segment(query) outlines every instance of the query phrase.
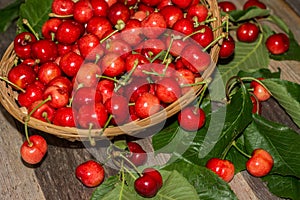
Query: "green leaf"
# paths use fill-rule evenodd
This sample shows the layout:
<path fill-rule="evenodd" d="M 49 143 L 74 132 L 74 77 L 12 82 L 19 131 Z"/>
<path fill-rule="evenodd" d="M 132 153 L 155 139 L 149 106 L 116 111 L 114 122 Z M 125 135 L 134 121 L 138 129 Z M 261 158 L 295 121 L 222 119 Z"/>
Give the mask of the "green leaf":
<path fill-rule="evenodd" d="M 103 182 L 100 186 L 95 189 L 92 195 L 90 200 L 97 200 L 101 199 L 108 193 L 114 189 L 116 184 L 120 182 L 119 178 L 116 176 L 110 176 L 108 179 Z"/>
<path fill-rule="evenodd" d="M 18 20 L 17 24 L 19 29 L 18 32 L 21 32 L 28 31 L 28 27 L 26 27 L 23 23 L 22 19 L 27 19 L 32 27 L 38 34 L 40 37 L 41 35 L 41 30 L 42 26 L 47 19 L 49 19 L 48 13 L 52 12 L 51 11 L 51 8 L 52 0 L 28 0 L 20 6 L 19 20 Z"/>
<path fill-rule="evenodd" d="M 293 176 L 300 177 L 300 151 L 299 153 L 300 145 L 300 135 L 291 129 L 287 127 L 280 124 L 269 121 L 262 117 L 258 115 L 253 115 L 253 122 L 247 128 L 244 132 L 246 150 L 250 155 L 252 151 L 257 148 L 262 148 L 268 151 L 273 157 L 274 161 L 274 165 L 270 173 L 273 174 L 277 174 L 287 176 Z"/>
<path fill-rule="evenodd" d="M 204 167 L 199 166 L 180 161 L 171 164 L 165 167 L 164 166 L 164 170 L 175 170 L 180 171 L 181 174 L 188 180 L 191 185 L 193 185 L 197 192 L 200 200 L 209 200 L 220 199 L 224 200 L 229 199 L 227 200 L 237 199 L 235 195 L 227 183 L 217 176 L 216 174 Z M 193 173 L 190 172 L 192 171 Z"/>
<path fill-rule="evenodd" d="M 168 172 L 170 171 L 160 170 L 164 182 L 162 188 L 158 192 L 155 197 L 150 199 L 157 200 L 168 199 L 185 200 L 187 199 L 196 200 L 199 198 L 195 189 L 181 174 L 176 171 Z M 99 197 L 102 198 L 92 199 L 95 200 L 133 200 L 139 200 L 146 199 L 138 195 L 134 188 L 134 179 L 130 175 L 126 174 L 125 176 L 126 180 L 126 184 L 122 187 L 121 181 L 117 184 L 116 184 L 114 189 Z M 178 187 L 178 183 L 180 183 L 180 187 Z"/>
<path fill-rule="evenodd" d="M 20 6 L 23 1 L 24 0 L 16 0 L 16 1 L 10 4 L 6 7 L 2 9 L 0 9 L 0 14 L 1 18 L 0 23 L 0 32 L 5 32 L 7 29 L 12 23 L 18 17 L 19 9 Z"/>
<path fill-rule="evenodd" d="M 280 72 L 281 74 L 280 67 L 278 70 L 280 71 L 276 72 L 271 72 L 269 69 L 263 68 L 261 69 L 260 69 L 256 71 L 251 72 L 247 71 L 240 71 L 238 74 L 239 77 L 252 77 L 257 78 L 261 77 L 266 78 L 280 78 Z"/>
<path fill-rule="evenodd" d="M 269 62 L 269 55 L 267 50 L 263 41 L 263 36 L 264 35 L 260 34 L 256 42 L 250 43 L 236 42 L 236 46 L 235 53 L 233 58 L 234 59 L 227 63 L 223 63 L 219 62 L 217 69 L 221 75 L 221 78 L 217 76 L 211 84 L 211 87 L 214 93 L 212 97 L 213 100 L 220 100 L 224 98 L 224 91 L 220 91 L 220 85 L 224 85 L 224 82 L 227 82 L 232 76 L 236 76 L 240 70 L 247 71 L 254 71 L 258 70 L 262 68 L 268 68 Z"/>
<path fill-rule="evenodd" d="M 266 79 L 262 81 L 265 85 L 270 91 L 272 95 L 279 103 L 285 110 L 296 124 L 300 127 L 300 86 L 299 84 L 284 80 L 278 79 Z"/>
<path fill-rule="evenodd" d="M 268 20 L 269 20 L 275 24 L 282 30 L 286 33 L 288 34 L 290 31 L 288 25 L 279 17 L 275 15 L 272 15 L 272 14 L 268 16 L 267 19 Z"/>
<path fill-rule="evenodd" d="M 277 196 L 283 198 L 287 198 L 295 200 L 299 200 L 300 198 L 300 189 L 299 191 L 300 185 L 300 180 L 294 177 L 287 176 L 273 175 L 269 175 L 265 177 L 264 176 L 263 181 L 267 182 L 267 185 L 270 191 L 271 192 Z"/>
<path fill-rule="evenodd" d="M 290 30 L 288 34 L 290 42 L 289 50 L 283 54 L 279 55 L 276 55 L 270 54 L 270 58 L 281 61 L 282 60 L 291 60 L 300 61 L 300 47 L 298 43 L 295 39 L 293 34 Z"/>
<path fill-rule="evenodd" d="M 248 20 L 252 19 L 256 17 L 264 17 L 268 15 L 269 15 L 270 11 L 266 9 L 262 9 L 257 7 L 250 7 L 249 9 L 245 10 L 235 10 L 230 12 L 229 15 L 230 20 L 234 22 L 239 22 Z"/>

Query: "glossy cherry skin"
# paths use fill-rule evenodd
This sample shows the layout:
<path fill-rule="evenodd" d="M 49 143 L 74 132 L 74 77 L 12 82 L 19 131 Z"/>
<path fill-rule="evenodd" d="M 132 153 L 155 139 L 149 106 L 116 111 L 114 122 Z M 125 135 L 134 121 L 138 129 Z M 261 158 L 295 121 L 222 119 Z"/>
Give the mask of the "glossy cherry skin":
<path fill-rule="evenodd" d="M 21 63 L 21 64 L 18 65 L 14 67 L 8 72 L 8 76 L 7 76 L 9 81 L 15 84 L 19 87 L 23 89 L 25 89 L 27 86 L 28 85 L 32 83 L 36 80 L 36 74 L 32 67 L 29 66 Z"/>
<path fill-rule="evenodd" d="M 167 25 L 163 15 L 158 12 L 153 12 L 142 21 L 141 26 L 143 29 L 143 33 L 146 37 L 151 38 L 156 38 L 166 31 Z"/>
<path fill-rule="evenodd" d="M 125 156 L 136 166 L 140 166 L 144 165 L 147 161 L 148 157 L 146 152 L 138 143 L 134 142 L 127 142 L 127 144 L 129 152 L 130 153 Z"/>
<path fill-rule="evenodd" d="M 257 98 L 260 101 L 265 101 L 269 99 L 271 95 L 267 90 L 267 89 L 263 87 L 260 83 L 254 80 L 252 82 L 251 80 L 250 87 L 253 88 L 253 93 Z M 258 80 L 262 80 L 265 78 L 258 78 Z"/>
<path fill-rule="evenodd" d="M 158 190 L 157 184 L 156 180 L 149 175 L 146 174 L 136 179 L 134 183 L 134 187 L 137 193 L 142 196 L 148 198 L 154 197 L 157 194 Z"/>
<path fill-rule="evenodd" d="M 228 58 L 233 55 L 233 54 L 235 50 L 235 42 L 231 36 L 229 34 L 228 37 L 223 39 L 220 49 L 219 56 L 219 58 L 224 59 Z"/>
<path fill-rule="evenodd" d="M 257 40 L 259 34 L 259 30 L 258 26 L 253 23 L 249 22 L 245 22 L 238 27 L 237 32 L 237 37 L 239 41 L 244 42 L 250 43 L 256 41 L 256 38 Z"/>
<path fill-rule="evenodd" d="M 35 86 L 37 85 L 33 83 L 27 86 L 25 92 L 18 95 L 18 104 L 19 102 L 20 106 L 23 106 L 27 108 L 34 102 L 43 99 L 43 90 L 39 87 Z"/>
<path fill-rule="evenodd" d="M 256 177 L 262 177 L 268 174 L 271 170 L 273 166 L 274 162 L 273 157 L 266 151 L 264 149 L 258 148 L 253 151 L 251 157 L 246 163 L 246 167 L 248 172 L 252 175 Z"/>
<path fill-rule="evenodd" d="M 179 8 L 184 9 L 191 5 L 192 1 L 193 0 L 183 0 L 185 1 L 181 0 L 172 0 L 172 3 L 179 7 Z"/>
<path fill-rule="evenodd" d="M 93 10 L 93 15 L 96 16 L 107 16 L 109 6 L 107 2 L 104 0 L 90 0 L 91 5 Z"/>
<path fill-rule="evenodd" d="M 229 12 L 237 9 L 235 4 L 233 2 L 229 1 L 220 1 L 222 2 L 218 2 L 218 5 L 220 9 L 224 12 Z"/>
<path fill-rule="evenodd" d="M 39 60 L 39 63 L 44 63 L 50 61 L 54 61 L 58 56 L 57 46 L 56 46 L 55 42 L 54 42 L 50 40 L 38 40 L 40 41 L 36 41 L 31 47 L 31 54 L 33 59 L 35 59 Z"/>
<path fill-rule="evenodd" d="M 144 38 L 142 34 L 141 23 L 139 20 L 135 19 L 129 19 L 126 24 L 124 29 L 122 30 L 121 37 L 125 42 L 133 47 L 139 44 L 143 39 Z"/>
<path fill-rule="evenodd" d="M 268 37 L 266 41 L 266 46 L 268 50 L 271 54 L 277 55 L 282 54 L 288 51 L 290 44 L 290 43 L 289 39 L 287 35 L 283 33 L 276 33 L 278 34 L 274 34 Z"/>
<path fill-rule="evenodd" d="M 118 54 L 114 53 L 106 53 L 108 54 L 104 55 L 100 62 L 101 70 L 102 72 L 103 70 L 103 75 L 104 75 L 112 77 L 116 77 L 122 75 L 125 71 L 125 64 L 124 59 L 119 56 Z"/>
<path fill-rule="evenodd" d="M 64 20 L 58 27 L 55 35 L 55 39 L 60 43 L 69 45 L 73 44 L 80 38 L 83 33 L 84 28 L 83 25 L 82 25 L 77 22 L 73 20 Z"/>
<path fill-rule="evenodd" d="M 164 17 L 166 21 L 167 25 L 167 27 L 172 28 L 173 26 L 178 20 L 183 18 L 183 14 L 182 10 L 177 7 L 173 5 L 169 5 L 164 7 L 160 10 L 160 12 Z"/>
<path fill-rule="evenodd" d="M 109 114 L 110 114 L 113 116 L 113 120 L 116 125 L 122 125 L 127 120 L 129 116 L 128 105 L 128 99 L 121 95 L 112 95 L 112 97 L 107 100 L 106 101 L 104 104 Z"/>
<path fill-rule="evenodd" d="M 77 41 L 79 50 L 82 57 L 88 60 L 92 60 L 92 61 L 97 59 L 97 57 L 102 57 L 104 53 L 104 49 L 100 42 L 99 38 L 96 35 L 92 34 L 86 34 L 83 36 Z"/>
<path fill-rule="evenodd" d="M 135 103 L 135 109 L 136 113 L 140 118 L 144 118 L 148 117 L 153 114 L 157 113 L 160 109 L 160 102 L 158 98 L 154 95 L 150 93 L 142 93 L 137 99 Z"/>
<path fill-rule="evenodd" d="M 58 109 L 57 109 L 55 113 L 54 118 L 52 122 L 54 124 L 59 126 L 68 127 L 74 127 L 76 126 L 75 121 L 75 117 L 77 116 L 77 112 L 70 107 L 63 107 Z"/>
<path fill-rule="evenodd" d="M 124 23 L 125 23 L 129 20 L 130 16 L 130 12 L 129 8 L 125 5 L 121 3 L 118 2 L 109 7 L 108 12 L 107 18 L 109 19 L 113 26 L 119 23 L 118 21 L 120 20 Z"/>
<path fill-rule="evenodd" d="M 193 39 L 199 43 L 201 47 L 205 48 L 206 47 L 212 42 L 214 38 L 213 33 L 211 28 L 206 25 L 199 25 L 194 31 L 199 33 L 197 33 L 192 36 L 192 40 Z"/>
<path fill-rule="evenodd" d="M 206 120 L 206 116 L 204 111 L 200 108 L 193 106 L 189 106 L 183 109 L 182 109 L 178 115 L 178 122 L 180 126 L 181 127 L 186 130 L 189 131 L 196 131 L 204 126 Z"/>
<path fill-rule="evenodd" d="M 74 108 L 79 109 L 81 106 L 90 104 L 94 104 L 100 102 L 102 102 L 102 95 L 99 90 L 95 90 L 97 89 L 93 87 L 82 87 L 78 89 L 74 92 L 72 105 Z"/>
<path fill-rule="evenodd" d="M 49 102 L 49 105 L 54 108 L 60 108 L 66 106 L 69 102 L 69 95 L 68 91 L 63 88 L 61 88 L 57 86 L 53 85 L 54 86 L 48 86 L 45 90 L 43 95 L 44 99 L 48 98 L 50 95 L 51 99 Z"/>
<path fill-rule="evenodd" d="M 176 79 L 172 78 L 164 78 L 156 82 L 156 88 L 155 93 L 159 100 L 165 103 L 171 103 L 177 100 L 181 95 L 181 89 Z"/>
<path fill-rule="evenodd" d="M 53 0 L 51 7 L 52 8 L 52 12 L 58 15 L 68 15 L 73 14 L 74 5 L 75 3 L 71 0 Z"/>
<path fill-rule="evenodd" d="M 98 83 L 96 89 L 99 91 L 102 96 L 102 103 L 104 103 L 109 99 L 112 97 L 114 91 L 115 85 L 113 81 L 111 80 L 105 79 L 101 79 Z"/>
<path fill-rule="evenodd" d="M 60 60 L 59 65 L 62 70 L 68 77 L 72 77 L 76 75 L 84 61 L 83 57 L 72 51 L 71 51 L 62 56 Z"/>
<path fill-rule="evenodd" d="M 147 76 L 143 71 L 143 70 L 147 70 L 148 63 L 150 63 L 150 61 L 144 56 L 140 54 L 131 54 L 125 59 L 125 63 L 126 71 L 129 73 L 135 66 L 135 70 L 133 71 L 133 75 L 137 77 L 147 77 Z"/>
<path fill-rule="evenodd" d="M 54 108 L 50 106 L 48 102 L 40 106 L 39 104 L 43 101 L 41 100 L 39 100 L 34 102 L 29 106 L 28 111 L 28 113 L 31 113 L 32 110 L 37 109 L 32 113 L 31 117 L 33 117 L 39 120 L 46 122 L 52 122 L 53 118 L 54 118 L 55 110 Z"/>
<path fill-rule="evenodd" d="M 157 186 L 159 190 L 163 185 L 163 179 L 159 171 L 153 168 L 145 168 L 142 173 L 144 175 L 149 175 L 157 182 Z"/>
<path fill-rule="evenodd" d="M 49 19 L 43 24 L 42 29 L 42 34 L 45 39 L 47 39 L 52 40 L 50 39 L 54 38 L 54 36 L 58 28 L 58 27 L 62 22 L 62 20 L 58 18 L 51 18 Z"/>
<path fill-rule="evenodd" d="M 180 19 L 174 24 L 172 28 L 173 30 L 181 33 L 185 35 L 189 35 L 193 33 L 194 32 L 194 28 L 193 21 L 189 19 L 185 18 L 181 18 L 183 19 Z"/>
<path fill-rule="evenodd" d="M 243 6 L 243 10 L 246 10 L 251 7 L 257 7 L 262 9 L 266 9 L 266 5 L 260 1 L 256 0 L 248 0 L 248 2 L 247 0 Z"/>
<path fill-rule="evenodd" d="M 37 41 L 36 37 L 31 33 L 29 32 L 22 32 L 17 35 L 14 40 L 14 50 L 16 54 L 19 58 L 24 59 L 31 58 L 31 45 Z"/>
<path fill-rule="evenodd" d="M 52 62 L 46 62 L 40 66 L 40 68 L 38 72 L 38 79 L 43 83 L 46 85 L 47 84 L 53 79 L 62 75 L 62 71 L 61 69 L 56 63 Z"/>
<path fill-rule="evenodd" d="M 22 158 L 25 162 L 29 164 L 34 164 L 32 165 L 39 163 L 44 157 L 47 152 L 48 146 L 46 141 L 42 136 L 38 135 L 33 135 L 29 137 L 29 138 L 31 145 L 29 144 L 27 140 L 25 140 L 21 147 L 20 152 Z"/>
<path fill-rule="evenodd" d="M 86 29 L 86 31 L 89 33 L 91 33 L 95 35 L 99 38 L 99 40 L 103 39 L 104 36 L 107 32 L 112 30 L 112 25 L 109 20 L 105 17 L 94 16 L 87 24 Z"/>
<path fill-rule="evenodd" d="M 88 22 L 93 16 L 93 9 L 91 4 L 90 1 L 82 0 L 81 1 L 77 1 L 74 6 L 73 17 L 75 20 L 76 21 L 83 24 Z"/>
<path fill-rule="evenodd" d="M 230 182 L 234 176 L 234 173 L 235 169 L 233 164 L 228 160 L 224 160 L 217 158 L 212 158 L 206 163 L 206 167 L 214 172 L 221 178 L 225 181 L 228 182 Z"/>
<path fill-rule="evenodd" d="M 188 9 L 187 14 L 187 18 L 188 18 L 199 23 L 205 21 L 208 16 L 208 9 L 205 5 L 201 4 L 195 4 L 197 5 L 190 6 Z M 195 17 L 197 18 L 195 21 Z"/>
<path fill-rule="evenodd" d="M 89 187 L 95 187 L 101 184 L 103 181 L 105 177 L 105 171 L 101 164 L 95 161 L 91 160 L 89 160 L 77 166 L 75 172 L 76 177 L 86 186 Z"/>

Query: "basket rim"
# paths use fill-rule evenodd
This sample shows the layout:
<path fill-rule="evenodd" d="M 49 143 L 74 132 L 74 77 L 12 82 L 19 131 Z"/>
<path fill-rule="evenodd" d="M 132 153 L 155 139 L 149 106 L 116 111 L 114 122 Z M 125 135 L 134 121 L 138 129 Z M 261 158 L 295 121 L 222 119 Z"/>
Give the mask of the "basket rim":
<path fill-rule="evenodd" d="M 38 119 L 31 117 L 27 126 L 71 141 L 82 140 L 86 140 L 90 137 L 97 139 L 101 139 L 104 137 L 108 138 L 126 134 L 127 135 L 134 135 L 146 129 L 162 122 L 164 120 L 156 120 L 165 117 L 170 117 L 178 113 L 178 109 L 175 113 L 174 108 L 182 108 L 191 103 L 201 92 L 203 88 L 201 84 L 192 88 L 195 90 L 191 90 L 169 105 L 164 109 L 147 118 L 134 121 L 119 126 L 107 127 L 104 131 L 101 129 L 94 129 L 88 130 L 75 127 L 67 127 L 59 126 L 38 120 Z M 24 124 L 24 120 L 27 115 L 26 109 L 18 106 L 16 102 L 18 93 L 12 89 L 11 86 L 7 85 L 5 81 L 0 80 L 0 92 L 1 96 L 0 101 L 3 106 L 15 119 Z M 9 70 L 12 67 L 16 57 L 13 47 L 13 41 L 6 50 L 0 62 L 1 76 L 6 77 Z M 220 48 L 218 44 L 215 44 L 210 51 L 210 55 L 213 62 L 209 67 L 202 75 L 201 81 L 209 79 L 215 69 Z M 221 27 L 221 17 L 217 2 L 216 0 L 207 0 L 210 10 L 216 18 L 216 20 L 212 22 L 212 27 Z M 223 31 L 220 28 L 213 32 L 215 38 L 219 37 Z"/>

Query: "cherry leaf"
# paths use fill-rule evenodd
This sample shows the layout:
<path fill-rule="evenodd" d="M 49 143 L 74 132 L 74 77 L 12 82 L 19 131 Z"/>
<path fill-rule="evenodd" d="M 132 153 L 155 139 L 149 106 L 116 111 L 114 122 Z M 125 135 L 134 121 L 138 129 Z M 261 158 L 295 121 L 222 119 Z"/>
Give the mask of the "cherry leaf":
<path fill-rule="evenodd" d="M 6 7 L 2 9 L 0 9 L 0 14 L 1 18 L 0 23 L 0 32 L 5 32 L 10 25 L 12 24 L 13 20 L 17 19 L 19 11 L 19 8 L 23 0 L 17 0 L 10 4 Z"/>
<path fill-rule="evenodd" d="M 90 200 L 97 200 L 101 199 L 108 193 L 114 189 L 116 184 L 120 182 L 120 181 L 117 176 L 110 176 L 108 179 L 103 182 L 100 186 L 95 189 L 92 195 Z"/>
<path fill-rule="evenodd" d="M 299 153 L 300 145 L 300 135 L 296 132 L 289 128 L 283 125 L 273 122 L 269 121 L 259 115 L 253 114 L 253 122 L 246 129 L 243 134 L 245 138 L 245 145 L 247 153 L 250 154 L 254 149 L 258 148 L 262 148 L 268 151 L 273 157 L 274 161 L 274 165 L 270 173 L 273 174 L 277 174 L 287 176 L 294 176 L 300 178 L 300 151 Z"/>
<path fill-rule="evenodd" d="M 298 179 L 294 177 L 288 176 L 273 175 L 269 175 L 265 177 L 263 177 L 263 181 L 265 181 L 270 191 L 271 192 L 277 196 L 282 198 L 295 199 L 299 199 L 300 195 L 300 189 L 299 191 L 300 185 L 300 179 Z"/>
<path fill-rule="evenodd" d="M 272 95 L 279 103 L 285 110 L 297 125 L 299 128 L 300 126 L 300 114 L 299 109 L 300 111 L 300 86 L 299 84 L 284 80 L 278 79 L 266 79 L 262 81 L 265 85 L 270 91 Z"/>
<path fill-rule="evenodd" d="M 266 9 L 262 9 L 257 7 L 251 7 L 246 10 L 235 10 L 230 12 L 229 15 L 231 21 L 235 22 L 239 22 L 252 19 L 253 18 L 257 17 L 261 17 L 269 15 L 270 11 Z"/>
<path fill-rule="evenodd" d="M 181 161 L 170 164 L 165 167 L 164 166 L 164 170 L 175 170 L 180 171 L 180 172 L 189 182 L 189 183 L 193 185 L 197 192 L 200 200 L 204 199 L 202 200 L 211 199 L 220 199 L 224 200 L 229 199 L 227 200 L 237 199 L 234 193 L 231 189 L 227 183 L 217 176 L 217 175 L 207 168 Z M 193 173 L 191 173 L 191 168 L 193 171 Z"/>

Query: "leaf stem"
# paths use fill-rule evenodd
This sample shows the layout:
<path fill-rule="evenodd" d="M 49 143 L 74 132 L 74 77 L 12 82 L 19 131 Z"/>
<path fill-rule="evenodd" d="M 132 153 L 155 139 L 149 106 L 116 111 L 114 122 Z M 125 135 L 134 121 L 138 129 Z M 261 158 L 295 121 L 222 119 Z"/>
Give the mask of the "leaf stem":
<path fill-rule="evenodd" d="M 243 155 L 248 158 L 250 158 L 252 157 L 240 149 L 237 145 L 235 141 L 233 141 L 232 144 L 232 146 L 236 148 L 237 151 Z"/>

